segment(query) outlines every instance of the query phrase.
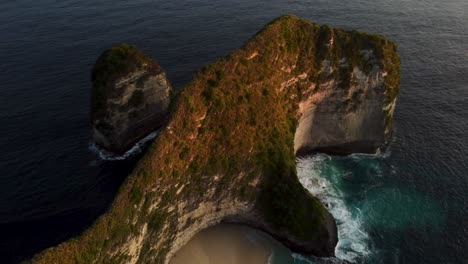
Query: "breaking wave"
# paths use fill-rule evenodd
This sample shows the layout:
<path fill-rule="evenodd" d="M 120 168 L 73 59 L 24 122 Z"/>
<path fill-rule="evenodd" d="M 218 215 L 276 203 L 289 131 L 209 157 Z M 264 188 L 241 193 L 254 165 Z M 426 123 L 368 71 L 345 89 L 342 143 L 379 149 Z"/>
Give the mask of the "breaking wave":
<path fill-rule="evenodd" d="M 133 147 L 123 154 L 121 155 L 116 154 L 101 148 L 97 146 L 95 142 L 91 142 L 89 146 L 89 149 L 93 152 L 97 154 L 100 159 L 110 161 L 114 161 L 125 160 L 136 155 L 141 153 L 150 141 L 154 139 L 158 134 L 160 130 L 158 130 L 151 133 L 136 143 Z"/>
<path fill-rule="evenodd" d="M 324 154 L 320 154 L 314 156 L 297 159 L 297 169 L 299 180 L 310 193 L 319 199 L 334 217 L 338 228 L 338 243 L 335 249 L 335 254 L 337 258 L 354 263 L 357 263 L 366 258 L 370 254 L 369 241 L 369 237 L 366 231 L 361 211 L 357 208 L 349 208 L 345 201 L 345 195 L 340 189 L 338 185 L 333 183 L 322 174 L 326 173 L 334 177 L 343 173 L 336 168 L 332 164 L 326 163 L 332 158 Z M 345 174 L 339 177 L 346 177 Z M 301 257 L 296 255 L 295 258 Z"/>

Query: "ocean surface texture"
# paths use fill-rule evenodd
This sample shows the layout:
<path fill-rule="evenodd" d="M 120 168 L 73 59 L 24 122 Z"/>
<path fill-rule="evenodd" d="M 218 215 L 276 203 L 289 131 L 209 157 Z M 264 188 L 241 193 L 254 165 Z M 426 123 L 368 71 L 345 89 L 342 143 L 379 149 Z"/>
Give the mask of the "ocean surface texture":
<path fill-rule="evenodd" d="M 339 158 L 321 155 L 298 160 L 299 177 L 304 186 L 325 203 L 338 221 L 340 242 L 335 252 L 338 258 L 357 263 L 467 263 L 468 249 L 468 1 L 464 0 L 293 0 L 233 0 L 215 1 L 103 0 L 95 1 L 73 0 L 3 0 L 0 6 L 0 263 L 16 263 L 47 247 L 55 245 L 81 232 L 106 210 L 138 156 L 124 160 L 103 160 L 91 149 L 89 124 L 90 74 L 92 64 L 101 52 L 114 43 L 125 42 L 135 45 L 160 63 L 175 86 L 180 90 L 197 69 L 238 47 L 270 20 L 282 14 L 291 13 L 322 24 L 382 34 L 398 44 L 402 63 L 401 91 L 396 108 L 394 137 L 388 150 L 377 155 L 354 155 Z M 270 258 L 270 263 L 337 263 L 338 259 L 320 260 L 307 258 L 279 249 Z"/>

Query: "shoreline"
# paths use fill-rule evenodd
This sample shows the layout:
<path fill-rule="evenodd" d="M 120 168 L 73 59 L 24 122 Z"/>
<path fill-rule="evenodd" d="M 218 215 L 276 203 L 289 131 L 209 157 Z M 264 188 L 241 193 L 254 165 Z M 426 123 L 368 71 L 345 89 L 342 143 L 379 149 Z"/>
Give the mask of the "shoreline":
<path fill-rule="evenodd" d="M 196 264 L 215 264 L 219 263 L 232 264 L 256 264 L 267 263 L 271 260 L 274 248 L 279 246 L 284 247 L 282 244 L 266 233 L 260 230 L 245 225 L 225 223 L 210 227 L 199 232 L 193 237 L 183 246 L 179 249 L 169 262 L 171 264 L 183 264 L 187 263 Z"/>

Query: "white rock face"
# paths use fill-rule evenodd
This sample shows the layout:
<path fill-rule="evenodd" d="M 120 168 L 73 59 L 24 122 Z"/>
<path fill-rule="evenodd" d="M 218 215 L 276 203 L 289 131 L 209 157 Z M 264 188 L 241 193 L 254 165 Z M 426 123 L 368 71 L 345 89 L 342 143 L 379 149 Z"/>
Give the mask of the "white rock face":
<path fill-rule="evenodd" d="M 320 85 L 314 93 L 300 102 L 299 107 L 300 118 L 294 141 L 296 155 L 300 155 L 316 151 L 344 155 L 357 152 L 370 153 L 375 153 L 379 147 L 385 145 L 387 136 L 391 131 L 386 127 L 384 110 L 390 109 L 393 114 L 393 106 L 385 105 L 384 84 L 385 73 L 379 66 L 372 51 L 366 51 L 361 52 L 373 66 L 370 71 L 366 73 L 355 67 L 351 75 L 352 84 L 346 90 L 339 87 L 339 80 L 332 79 L 328 82 Z M 322 65 L 322 72 L 329 75 L 336 71 L 325 61 Z"/>

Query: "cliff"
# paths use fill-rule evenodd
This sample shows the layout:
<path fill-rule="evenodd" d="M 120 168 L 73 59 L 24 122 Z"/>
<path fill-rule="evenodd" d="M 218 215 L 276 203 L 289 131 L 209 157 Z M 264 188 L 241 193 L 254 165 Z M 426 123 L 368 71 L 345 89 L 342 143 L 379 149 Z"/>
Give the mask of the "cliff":
<path fill-rule="evenodd" d="M 266 231 L 296 252 L 321 256 L 333 256 L 337 238 L 334 220 L 324 207 L 301 186 L 296 176 L 295 154 L 300 152 L 328 150 L 339 153 L 358 151 L 374 151 L 389 139 L 393 107 L 399 87 L 399 61 L 394 44 L 379 36 L 321 26 L 292 16 L 283 16 L 268 24 L 242 47 L 198 72 L 179 94 L 167 125 L 151 145 L 132 173 L 123 184 L 110 209 L 80 236 L 38 254 L 32 261 L 38 263 L 167 263 L 176 251 L 198 231 L 222 221 L 248 224 Z"/>
<path fill-rule="evenodd" d="M 112 47 L 104 52 L 98 59 L 93 67 L 92 78 L 93 83 L 91 101 L 91 119 L 93 131 L 93 140 L 101 147 L 115 153 L 123 153 L 136 143 L 140 139 L 162 126 L 167 118 L 172 88 L 165 74 L 157 63 L 147 57 L 135 48 L 126 44 L 120 44 Z"/>

